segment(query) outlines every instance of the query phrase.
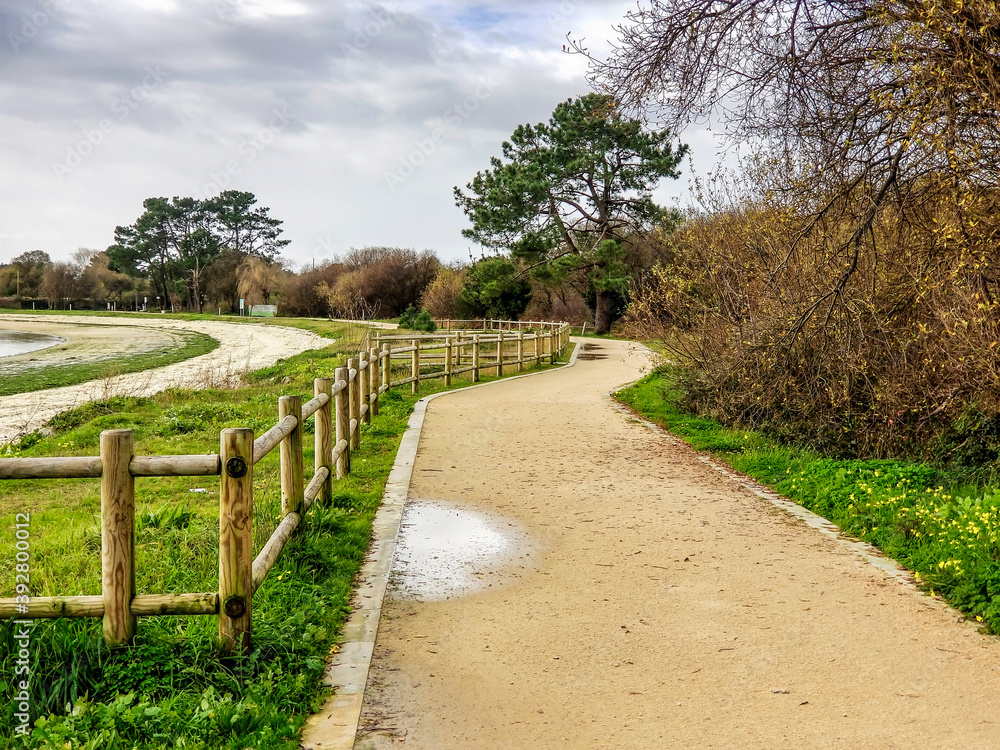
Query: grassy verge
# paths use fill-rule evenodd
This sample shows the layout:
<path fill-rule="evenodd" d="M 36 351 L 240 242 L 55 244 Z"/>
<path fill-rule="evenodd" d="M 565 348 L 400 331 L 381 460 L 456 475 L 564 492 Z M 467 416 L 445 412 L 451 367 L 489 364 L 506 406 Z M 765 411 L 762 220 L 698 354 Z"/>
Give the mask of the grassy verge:
<path fill-rule="evenodd" d="M 219 342 L 207 335 L 193 331 L 173 330 L 169 333 L 175 341 L 180 340 L 180 346 L 172 345 L 146 352 L 137 357 L 133 354 L 110 357 L 99 361 L 70 364 L 48 364 L 44 367 L 26 370 L 20 373 L 6 374 L 0 380 L 0 396 L 66 386 L 118 375 L 127 374 L 165 366 L 213 351 L 219 346 Z"/>
<path fill-rule="evenodd" d="M 297 748 L 300 726 L 324 695 L 319 683 L 327 657 L 348 613 L 351 584 L 367 552 L 371 525 L 408 416 L 417 398 L 444 389 L 441 379 L 421 384 L 421 396 L 410 395 L 408 387 L 385 393 L 378 418 L 363 428 L 362 449 L 353 455 L 351 476 L 334 484 L 334 503 L 328 508 L 313 506 L 304 531 L 289 544 L 271 575 L 253 597 L 254 648 L 248 656 L 220 660 L 216 651 L 217 620 L 213 617 L 142 617 L 134 647 L 112 652 L 103 645 L 100 620 L 41 620 L 30 633 L 31 703 L 34 727 L 30 738 L 14 735 L 15 656 L 12 624 L 0 622 L 0 746 L 116 750 L 131 748 Z M 151 398 L 119 398 L 83 406 L 51 420 L 54 436 L 27 440 L 13 450 L 18 456 L 97 455 L 100 430 L 126 427 L 135 430 L 137 454 L 218 452 L 219 430 L 236 425 L 261 431 L 275 422 L 277 396 L 297 393 L 311 397 L 313 376 L 332 373 L 357 346 L 357 339 L 299 355 L 250 374 L 248 387 L 230 391 L 168 391 Z M 30 513 L 31 595 L 97 594 L 100 590 L 99 486 L 96 480 L 46 481 L 5 481 L 0 498 L 0 570 L 6 585 L 0 596 L 14 595 L 14 514 Z M 137 591 L 143 593 L 215 591 L 218 572 L 218 478 L 178 477 L 137 481 Z M 276 525 L 280 506 L 277 450 L 255 467 L 255 553 Z M 359 329 L 323 322 L 322 333 L 334 336 Z M 454 388 L 470 383 L 456 378 Z"/>
<path fill-rule="evenodd" d="M 676 407 L 677 395 L 669 370 L 660 370 L 616 394 L 619 400 L 682 439 L 833 522 L 849 535 L 868 541 L 915 573 L 930 594 L 940 596 L 981 623 L 989 633 L 1000 633 L 1000 489 L 962 486 L 960 480 L 925 464 L 886 460 L 836 460 L 777 443 L 756 432 L 729 428 L 711 420 L 684 413 Z"/>

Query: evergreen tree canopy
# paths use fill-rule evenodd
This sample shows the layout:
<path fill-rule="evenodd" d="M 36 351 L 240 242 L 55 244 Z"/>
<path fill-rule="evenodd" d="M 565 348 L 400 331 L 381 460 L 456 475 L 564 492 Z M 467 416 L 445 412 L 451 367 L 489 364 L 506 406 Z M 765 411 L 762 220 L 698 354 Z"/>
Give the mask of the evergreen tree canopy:
<path fill-rule="evenodd" d="M 477 173 L 464 192 L 455 187 L 456 204 L 465 211 L 473 225 L 462 234 L 491 249 L 509 252 L 513 258 L 526 264 L 536 278 L 557 283 L 572 272 L 587 272 L 597 292 L 595 314 L 598 330 L 608 329 L 611 295 L 629 283 L 621 243 L 630 236 L 658 225 L 668 213 L 652 201 L 651 193 L 663 177 L 678 177 L 677 166 L 688 150 L 683 144 L 673 148 L 670 133 L 647 131 L 638 120 L 621 117 L 611 96 L 592 94 L 558 104 L 548 123 L 520 125 L 502 146 L 503 158 L 492 157 L 490 170 Z"/>

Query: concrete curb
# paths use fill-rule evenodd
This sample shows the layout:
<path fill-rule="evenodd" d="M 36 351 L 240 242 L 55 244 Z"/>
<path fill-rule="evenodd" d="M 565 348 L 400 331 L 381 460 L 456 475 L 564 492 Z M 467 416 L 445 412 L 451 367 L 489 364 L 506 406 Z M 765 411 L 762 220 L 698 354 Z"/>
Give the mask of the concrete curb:
<path fill-rule="evenodd" d="M 368 558 L 358 574 L 358 585 L 352 600 L 354 608 L 344 627 L 343 636 L 328 665 L 322 684 L 335 688 L 336 692 L 305 724 L 302 735 L 302 749 L 307 750 L 351 750 L 354 746 L 383 605 L 395 552 L 399 530 L 428 403 L 439 397 L 528 377 L 540 376 L 575 365 L 582 344 L 571 339 L 576 345 L 568 363 L 552 369 L 513 376 L 430 395 L 418 400 L 410 417 L 386 484 L 382 500 L 373 523 L 372 540 Z"/>

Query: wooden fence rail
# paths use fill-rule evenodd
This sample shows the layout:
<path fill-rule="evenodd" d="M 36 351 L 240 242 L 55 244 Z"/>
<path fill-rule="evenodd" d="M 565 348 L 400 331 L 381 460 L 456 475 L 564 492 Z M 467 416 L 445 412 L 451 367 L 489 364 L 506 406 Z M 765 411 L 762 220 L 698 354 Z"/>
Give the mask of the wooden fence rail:
<path fill-rule="evenodd" d="M 102 595 L 36 597 L 25 595 L 0 599 L 0 618 L 101 617 L 105 641 L 110 645 L 127 645 L 135 635 L 138 617 L 157 615 L 217 615 L 220 644 L 225 653 L 251 647 L 252 596 L 273 568 L 288 541 L 302 525 L 313 502 L 330 503 L 333 481 L 351 473 L 351 452 L 360 448 L 361 426 L 378 414 L 380 396 L 391 388 L 409 385 L 416 394 L 421 381 L 441 376 L 449 386 L 454 375 L 470 372 L 475 383 L 483 368 L 494 368 L 497 376 L 513 366 L 522 371 L 526 363 L 554 360 L 568 346 L 569 325 L 512 321 L 447 321 L 445 333 L 371 336 L 364 343 L 375 343 L 329 376 L 314 379 L 314 397 L 305 404 L 297 394 L 278 398 L 278 422 L 257 437 L 249 428 L 231 428 L 221 431 L 219 454 L 135 456 L 132 430 L 106 430 L 100 434 L 100 456 L 0 459 L 0 479 L 100 478 L 102 579 Z M 218 592 L 171 594 L 135 594 L 135 478 L 166 476 L 220 476 Z M 275 448 L 279 448 L 282 520 L 255 557 L 252 553 L 254 467 Z M 314 465 L 311 479 L 305 481 L 303 425 L 308 418 L 314 418 Z M 393 373 L 393 362 L 409 362 L 410 377 L 396 378 Z M 475 324 L 464 330 L 455 326 L 464 323 Z M 409 343 L 394 349 L 393 342 Z"/>

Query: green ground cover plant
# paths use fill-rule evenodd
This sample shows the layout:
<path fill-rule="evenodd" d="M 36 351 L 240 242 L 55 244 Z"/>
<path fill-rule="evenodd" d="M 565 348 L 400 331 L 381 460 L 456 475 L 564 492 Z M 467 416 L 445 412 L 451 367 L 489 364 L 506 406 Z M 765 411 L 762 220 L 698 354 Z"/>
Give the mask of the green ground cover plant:
<path fill-rule="evenodd" d="M 967 484 L 967 476 L 921 463 L 893 460 L 839 459 L 824 457 L 814 451 L 788 446 L 759 432 L 728 427 L 713 420 L 685 412 L 678 406 L 680 395 L 671 368 L 660 368 L 639 382 L 616 393 L 617 399 L 700 450 L 708 453 L 836 524 L 846 534 L 869 542 L 910 570 L 931 595 L 938 595 L 979 622 L 991 633 L 1000 634 L 1000 515 L 1000 489 Z"/>
<path fill-rule="evenodd" d="M 38 621 L 31 633 L 31 681 L 34 728 L 30 738 L 14 735 L 12 623 L 0 621 L 0 747 L 81 750 L 263 748 L 280 750 L 297 748 L 300 727 L 325 694 L 318 681 L 348 612 L 352 582 L 368 550 L 371 525 L 402 435 L 416 399 L 445 388 L 441 380 L 422 382 L 420 396 L 410 395 L 408 386 L 384 393 L 379 415 L 363 429 L 362 448 L 352 456 L 352 474 L 334 483 L 334 502 L 328 507 L 313 506 L 303 531 L 292 540 L 253 599 L 253 649 L 249 654 L 221 659 L 216 649 L 217 619 L 210 616 L 141 618 L 133 647 L 110 651 L 103 643 L 100 620 L 79 619 Z M 247 375 L 247 386 L 236 390 L 167 391 L 149 398 L 120 397 L 83 405 L 50 421 L 51 437 L 34 433 L 7 449 L 8 456 L 96 455 L 101 430 L 130 427 L 135 433 L 137 454 L 217 453 L 221 428 L 241 426 L 261 432 L 277 421 L 276 397 L 297 393 L 310 398 L 314 376 L 329 375 L 358 349 L 363 328 L 310 320 L 315 332 L 337 339 L 329 347 L 297 355 Z M 14 594 L 14 514 L 31 513 L 31 595 L 36 596 L 100 593 L 99 483 L 95 480 L 32 480 L 0 483 L 0 580 L 8 582 L 0 597 Z M 140 594 L 216 591 L 218 572 L 218 478 L 172 477 L 136 481 L 136 575 Z M 260 548 L 281 519 L 277 450 L 255 466 L 254 552 Z M 306 437 L 306 466 L 311 466 L 311 438 Z M 454 388 L 471 382 L 456 377 Z"/>

